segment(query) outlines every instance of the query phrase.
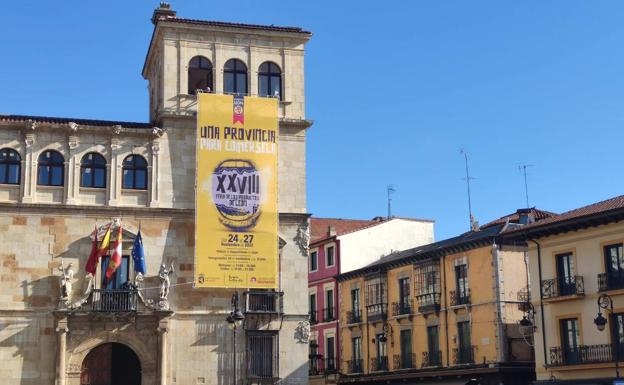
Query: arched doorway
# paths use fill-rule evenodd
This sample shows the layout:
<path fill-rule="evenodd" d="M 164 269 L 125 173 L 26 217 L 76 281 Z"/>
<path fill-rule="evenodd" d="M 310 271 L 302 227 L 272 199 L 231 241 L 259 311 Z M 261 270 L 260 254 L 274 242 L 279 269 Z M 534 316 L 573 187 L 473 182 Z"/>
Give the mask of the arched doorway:
<path fill-rule="evenodd" d="M 82 363 L 80 385 L 141 385 L 141 368 L 140 361 L 134 351 L 125 345 L 117 343 L 106 343 L 96 347 L 89 352 Z"/>

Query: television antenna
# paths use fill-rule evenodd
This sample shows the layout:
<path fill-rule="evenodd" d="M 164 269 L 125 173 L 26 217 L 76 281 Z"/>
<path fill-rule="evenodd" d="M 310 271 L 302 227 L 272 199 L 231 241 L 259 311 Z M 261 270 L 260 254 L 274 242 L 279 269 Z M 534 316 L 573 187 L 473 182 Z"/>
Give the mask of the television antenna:
<path fill-rule="evenodd" d="M 467 189 L 468 207 L 469 213 L 469 217 L 470 231 L 474 231 L 478 229 L 478 223 L 476 222 L 472 212 L 471 201 L 471 196 L 470 181 L 476 178 L 471 177 L 469 171 L 469 167 L 468 154 L 464 148 L 460 149 L 460 154 L 464 155 L 465 163 L 465 170 L 466 174 L 465 178 L 462 178 L 466 181 Z"/>
<path fill-rule="evenodd" d="M 527 173 L 527 168 L 529 167 L 533 167 L 533 165 L 529 164 L 523 164 L 518 166 L 519 171 L 523 172 L 524 180 L 525 194 L 526 204 L 526 208 L 529 208 L 529 199 L 528 192 Z"/>
<path fill-rule="evenodd" d="M 391 194 L 395 192 L 396 190 L 393 185 L 392 186 L 391 184 L 387 186 L 387 219 L 389 219 L 392 217 L 391 210 L 391 204 L 392 200 L 391 198 Z"/>

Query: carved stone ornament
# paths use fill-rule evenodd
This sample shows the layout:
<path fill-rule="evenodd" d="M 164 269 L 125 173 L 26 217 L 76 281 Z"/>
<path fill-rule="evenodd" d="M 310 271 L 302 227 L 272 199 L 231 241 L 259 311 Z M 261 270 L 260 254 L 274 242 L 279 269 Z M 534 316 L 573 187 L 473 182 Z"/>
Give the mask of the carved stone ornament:
<path fill-rule="evenodd" d="M 61 258 L 61 263 L 58 269 L 62 275 L 60 278 L 60 293 L 59 306 L 69 306 L 71 300 L 72 292 L 72 282 L 74 274 L 73 265 L 72 263 L 69 263 L 67 267 L 64 266 L 62 259 Z"/>
<path fill-rule="evenodd" d="M 68 139 L 68 144 L 70 149 L 74 149 L 78 147 L 79 143 L 79 137 L 75 135 L 70 135 Z"/>
<path fill-rule="evenodd" d="M 30 133 L 25 135 L 25 144 L 27 148 L 29 148 L 33 146 L 35 142 L 35 139 L 36 137 L 34 133 Z"/>
<path fill-rule="evenodd" d="M 295 339 L 296 339 L 298 343 L 303 343 L 307 344 L 309 343 L 310 333 L 310 323 L 307 321 L 300 321 L 297 326 L 295 330 Z"/>
<path fill-rule="evenodd" d="M 115 125 L 111 127 L 111 129 L 112 133 L 118 135 L 122 130 L 122 126 L 120 125 Z"/>
<path fill-rule="evenodd" d="M 74 122 L 70 122 L 69 121 L 68 126 L 72 132 L 77 132 L 79 127 L 80 126 L 76 123 Z"/>
<path fill-rule="evenodd" d="M 152 148 L 152 152 L 154 155 L 158 155 L 160 151 L 160 144 L 158 142 L 154 142 L 152 145 L 151 150 Z"/>
<path fill-rule="evenodd" d="M 27 128 L 31 130 L 35 130 L 39 124 L 39 123 L 30 119 L 26 121 L 27 127 Z"/>
<path fill-rule="evenodd" d="M 299 248 L 300 251 L 303 256 L 307 257 L 309 248 L 310 232 L 309 225 L 308 221 L 304 221 L 306 222 L 300 224 L 297 229 L 297 235 L 293 238 Z"/>
<path fill-rule="evenodd" d="M 152 130 L 152 134 L 157 137 L 162 137 L 166 131 L 167 130 L 159 127 L 154 126 Z"/>

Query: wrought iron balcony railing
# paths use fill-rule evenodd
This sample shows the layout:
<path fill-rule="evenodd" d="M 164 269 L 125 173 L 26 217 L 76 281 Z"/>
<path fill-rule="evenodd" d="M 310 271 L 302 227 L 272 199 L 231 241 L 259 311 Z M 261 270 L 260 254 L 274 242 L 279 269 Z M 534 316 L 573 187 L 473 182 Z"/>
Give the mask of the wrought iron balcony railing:
<path fill-rule="evenodd" d="M 388 357 L 386 356 L 382 356 L 378 357 L 374 357 L 370 359 L 370 370 L 371 372 L 380 371 L 387 371 L 388 369 Z"/>
<path fill-rule="evenodd" d="M 422 352 L 422 362 L 421 367 L 432 367 L 441 366 L 442 360 L 442 352 L 439 350 L 435 350 L 437 351 L 432 351 Z"/>
<path fill-rule="evenodd" d="M 110 290 L 104 289 L 94 289 L 92 292 L 91 307 L 91 311 L 96 312 L 109 312 L 113 313 L 122 312 L 135 312 L 137 309 L 137 290 L 133 289 L 129 290 L 124 290 L 114 289 Z"/>
<path fill-rule="evenodd" d="M 334 307 L 323 308 L 323 322 L 335 321 L 336 319 L 336 311 Z"/>
<path fill-rule="evenodd" d="M 421 313 L 438 312 L 440 309 L 440 293 L 424 293 L 426 294 L 417 295 L 416 298 L 418 302 L 418 311 Z"/>
<path fill-rule="evenodd" d="M 282 302 L 283 292 L 269 291 L 244 291 L 245 299 L 245 303 L 244 312 L 250 314 L 279 314 L 283 313 L 283 309 Z"/>
<path fill-rule="evenodd" d="M 367 314 L 367 319 L 372 322 L 388 318 L 387 317 L 387 303 L 379 303 L 366 306 Z"/>
<path fill-rule="evenodd" d="M 598 290 L 602 292 L 602 291 L 606 291 L 611 290 L 620 289 L 624 288 L 624 273 L 602 273 L 598 275 Z"/>
<path fill-rule="evenodd" d="M 324 365 L 323 372 L 327 374 L 328 373 L 336 373 L 338 370 L 337 364 L 335 358 L 325 358 L 323 361 Z"/>
<path fill-rule="evenodd" d="M 361 310 L 357 309 L 359 310 L 347 311 L 347 323 L 350 324 L 355 324 L 360 323 L 362 322 L 361 311 Z"/>
<path fill-rule="evenodd" d="M 474 354 L 475 346 L 468 346 L 470 347 L 454 348 L 453 351 L 454 364 L 475 364 Z"/>
<path fill-rule="evenodd" d="M 392 303 L 392 315 L 395 316 L 407 315 L 412 314 L 413 305 L 413 301 L 414 300 L 405 298 L 401 301 Z"/>
<path fill-rule="evenodd" d="M 357 359 L 355 360 L 350 360 L 346 361 L 347 372 L 350 374 L 363 373 L 364 370 L 363 361 L 362 359 Z"/>
<path fill-rule="evenodd" d="M 470 289 L 466 289 L 462 291 L 451 291 L 449 292 L 450 298 L 450 305 L 453 306 L 463 305 L 470 304 Z"/>
<path fill-rule="evenodd" d="M 568 277 L 560 277 L 552 279 L 542 280 L 541 285 L 542 295 L 544 299 L 547 299 L 565 296 L 576 295 L 585 295 L 583 276 L 570 276 Z"/>
<path fill-rule="evenodd" d="M 316 310 L 311 310 L 309 313 L 310 320 L 310 324 L 314 324 L 318 323 L 317 312 Z"/>
<path fill-rule="evenodd" d="M 613 360 L 613 349 L 611 344 L 602 344 L 598 345 L 580 345 L 572 348 L 552 347 L 550 349 L 550 366 L 559 366 L 585 364 L 612 362 Z M 620 353 L 622 350 L 620 346 Z"/>
<path fill-rule="evenodd" d="M 416 354 L 406 354 L 404 355 L 393 355 L 393 370 L 405 369 L 409 369 L 416 368 Z"/>

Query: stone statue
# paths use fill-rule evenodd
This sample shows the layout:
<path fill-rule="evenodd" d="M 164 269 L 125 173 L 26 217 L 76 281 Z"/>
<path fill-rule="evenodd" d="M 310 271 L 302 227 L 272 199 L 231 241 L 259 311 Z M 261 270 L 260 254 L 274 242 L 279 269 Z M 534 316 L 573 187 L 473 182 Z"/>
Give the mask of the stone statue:
<path fill-rule="evenodd" d="M 61 294 L 61 301 L 69 302 L 71 296 L 72 290 L 72 284 L 71 279 L 72 281 L 74 275 L 73 264 L 70 262 L 66 268 L 63 266 L 63 262 L 61 259 L 61 264 L 58 268 L 62 275 L 60 282 Z"/>
<path fill-rule="evenodd" d="M 159 277 L 161 282 L 160 285 L 160 301 L 166 301 L 169 294 L 170 286 L 170 280 L 169 276 L 174 273 L 173 263 L 171 263 L 168 270 L 165 264 L 162 264 L 159 271 Z"/>

